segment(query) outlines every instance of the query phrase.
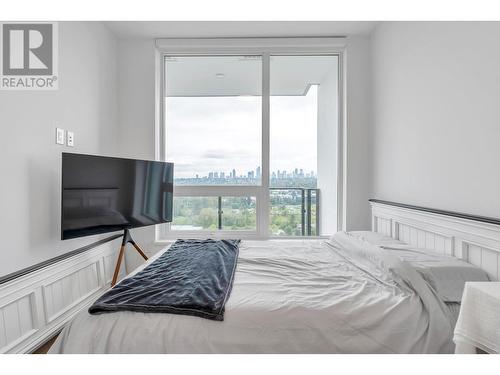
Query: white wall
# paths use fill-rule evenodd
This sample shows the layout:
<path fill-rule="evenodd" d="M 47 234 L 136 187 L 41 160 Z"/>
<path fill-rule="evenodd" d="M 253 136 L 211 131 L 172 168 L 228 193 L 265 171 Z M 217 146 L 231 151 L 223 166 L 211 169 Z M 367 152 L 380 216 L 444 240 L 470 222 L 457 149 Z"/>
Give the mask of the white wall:
<path fill-rule="evenodd" d="M 329 235 L 334 234 L 337 230 L 337 176 L 338 170 L 337 166 L 338 124 L 338 62 L 334 63 L 331 69 L 323 79 L 318 87 L 317 138 L 317 186 L 320 191 L 319 210 L 320 234 L 325 235 Z"/>
<path fill-rule="evenodd" d="M 437 23 L 427 22 L 384 23 L 375 30 L 372 41 L 373 75 L 373 197 L 400 202 L 496 217 L 500 217 L 500 175 L 498 168 L 500 157 L 500 49 L 498 45 L 500 34 L 500 23 L 450 22 Z"/>
<path fill-rule="evenodd" d="M 118 118 L 120 126 L 118 152 L 125 157 L 154 159 L 155 155 L 155 53 L 154 40 L 118 40 Z"/>
<path fill-rule="evenodd" d="M 155 159 L 155 51 L 154 40 L 118 40 L 118 121 L 120 125 L 119 135 L 118 154 L 123 157 L 149 159 Z M 132 235 L 140 247 L 148 253 L 154 253 L 162 247 L 154 244 L 155 238 L 155 226 L 137 228 L 133 230 Z M 131 271 L 142 262 L 142 258 L 130 247 L 126 253 L 127 270 Z"/>
<path fill-rule="evenodd" d="M 371 187 L 370 158 L 370 133 L 369 135 L 371 104 L 370 89 L 371 85 L 370 66 L 370 39 L 366 36 L 356 36 L 348 38 L 345 73 L 346 77 L 345 85 L 346 99 L 345 107 L 346 127 L 344 134 L 346 138 L 344 144 L 346 155 L 344 162 L 345 185 L 344 190 L 344 202 L 345 206 L 344 229 L 349 230 L 366 230 L 370 228 L 370 209 L 368 201 Z"/>
<path fill-rule="evenodd" d="M 0 91 L 0 129 L 1 133 L 0 160 L 0 205 L 1 209 L 0 222 L 1 249 L 0 254 L 0 276 L 40 262 L 95 241 L 99 236 L 64 241 L 60 241 L 61 152 L 68 151 L 97 154 L 114 154 L 116 146 L 116 39 L 103 24 L 91 22 L 61 22 L 59 26 L 59 91 Z M 75 131 L 75 148 L 55 144 L 55 121 L 63 128 Z"/>

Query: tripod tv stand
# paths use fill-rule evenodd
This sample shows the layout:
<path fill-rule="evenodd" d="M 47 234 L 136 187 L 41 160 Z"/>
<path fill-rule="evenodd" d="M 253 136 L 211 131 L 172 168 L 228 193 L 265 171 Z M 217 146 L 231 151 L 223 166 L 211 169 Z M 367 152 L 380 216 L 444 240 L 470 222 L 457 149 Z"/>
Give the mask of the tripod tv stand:
<path fill-rule="evenodd" d="M 136 250 L 144 259 L 144 260 L 148 260 L 148 258 L 139 246 L 135 242 L 131 237 L 129 229 L 124 229 L 124 232 L 120 249 L 111 285 L 112 288 L 116 283 L 121 266 L 126 246 L 129 242 Z"/>

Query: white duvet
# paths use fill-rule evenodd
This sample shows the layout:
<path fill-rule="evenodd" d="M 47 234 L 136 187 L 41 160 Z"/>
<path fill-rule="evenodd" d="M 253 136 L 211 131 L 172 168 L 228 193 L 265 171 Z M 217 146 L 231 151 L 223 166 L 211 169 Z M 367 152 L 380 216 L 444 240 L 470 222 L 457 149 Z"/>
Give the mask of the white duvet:
<path fill-rule="evenodd" d="M 232 292 L 226 306 L 224 322 L 212 321 L 196 317 L 157 313 L 117 312 L 98 315 L 91 315 L 84 311 L 65 327 L 49 353 L 448 353 L 453 351 L 451 323 L 445 307 L 416 271 L 387 251 L 344 233 L 339 233 L 330 240 L 298 240 L 242 241 Z"/>

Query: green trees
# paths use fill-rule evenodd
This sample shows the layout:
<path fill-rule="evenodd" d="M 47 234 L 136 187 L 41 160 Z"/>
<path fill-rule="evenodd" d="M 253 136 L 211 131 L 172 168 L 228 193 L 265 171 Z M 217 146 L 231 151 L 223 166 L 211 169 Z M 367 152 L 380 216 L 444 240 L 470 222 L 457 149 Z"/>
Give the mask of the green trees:
<path fill-rule="evenodd" d="M 203 229 L 214 230 L 218 228 L 218 197 L 176 197 L 174 201 L 174 214 L 173 225 L 178 226 L 183 226 L 187 229 Z M 254 198 L 248 197 L 224 197 L 221 202 L 222 214 L 222 229 L 241 230 L 255 230 L 256 226 L 256 203 Z"/>
<path fill-rule="evenodd" d="M 279 236 L 292 236 L 301 235 L 301 205 L 272 205 L 271 207 L 270 224 L 271 234 Z"/>
<path fill-rule="evenodd" d="M 218 230 L 218 197 L 175 197 L 174 201 L 173 220 L 172 224 L 180 229 L 205 230 Z M 302 199 L 299 191 L 273 190 L 270 197 L 270 233 L 275 236 L 300 236 L 302 232 Z M 222 230 L 256 230 L 256 200 L 252 197 L 223 197 L 221 201 L 222 217 Z M 312 217 L 315 221 L 316 208 L 314 204 L 311 209 Z M 313 235 L 316 234 L 313 221 Z"/>

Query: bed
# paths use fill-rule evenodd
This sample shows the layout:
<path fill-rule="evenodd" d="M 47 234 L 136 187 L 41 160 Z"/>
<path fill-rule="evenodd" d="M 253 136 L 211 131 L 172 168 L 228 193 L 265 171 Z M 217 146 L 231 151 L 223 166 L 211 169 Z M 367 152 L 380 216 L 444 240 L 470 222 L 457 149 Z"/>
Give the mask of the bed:
<path fill-rule="evenodd" d="M 115 312 L 95 316 L 83 311 L 65 327 L 52 347 L 49 353 L 453 353 L 452 335 L 459 304 L 454 301 L 445 301 L 413 263 L 422 254 L 429 260 L 437 259 L 424 253 L 405 248 L 403 242 L 385 235 L 367 232 L 339 233 L 328 240 L 288 240 L 242 241 L 232 291 L 226 305 L 224 322 L 212 321 L 196 317 L 161 313 Z M 166 248 L 129 276 L 134 275 L 165 252 Z"/>

